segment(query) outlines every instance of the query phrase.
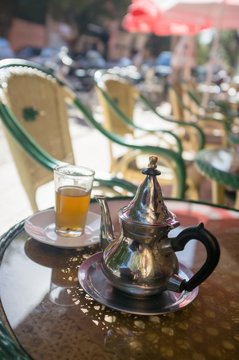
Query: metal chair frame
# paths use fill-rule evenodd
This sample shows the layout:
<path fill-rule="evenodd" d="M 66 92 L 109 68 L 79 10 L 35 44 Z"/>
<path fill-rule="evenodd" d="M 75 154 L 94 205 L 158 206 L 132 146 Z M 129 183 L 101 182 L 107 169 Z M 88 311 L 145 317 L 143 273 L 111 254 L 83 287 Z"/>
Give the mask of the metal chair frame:
<path fill-rule="evenodd" d="M 104 128 L 100 123 L 96 121 L 89 109 L 83 105 L 81 101 L 73 91 L 61 81 L 54 77 L 54 75 L 48 70 L 43 67 L 32 62 L 19 59 L 8 59 L 0 62 L 0 71 L 8 70 L 12 67 L 24 72 L 24 68 L 30 68 L 35 69 L 46 75 L 49 79 L 54 79 L 58 84 L 66 93 L 67 102 L 71 103 L 78 109 L 79 109 L 88 123 L 99 131 L 111 141 L 120 145 L 131 151 L 132 154 L 139 152 L 145 154 L 155 154 L 173 163 L 173 170 L 175 175 L 176 187 L 176 197 L 184 198 L 185 192 L 185 168 L 184 163 L 178 154 L 170 150 L 152 146 L 144 146 L 125 139 Z M 63 162 L 55 158 L 45 151 L 29 134 L 20 123 L 9 107 L 4 96 L 4 88 L 1 89 L 0 106 L 0 116 L 2 119 L 4 125 L 8 131 L 25 151 L 31 157 L 45 168 L 51 171 L 58 165 Z M 127 181 L 111 176 L 111 179 L 98 178 L 94 179 L 103 186 L 116 187 L 120 187 L 132 193 L 134 193 L 137 187 L 133 184 Z"/>

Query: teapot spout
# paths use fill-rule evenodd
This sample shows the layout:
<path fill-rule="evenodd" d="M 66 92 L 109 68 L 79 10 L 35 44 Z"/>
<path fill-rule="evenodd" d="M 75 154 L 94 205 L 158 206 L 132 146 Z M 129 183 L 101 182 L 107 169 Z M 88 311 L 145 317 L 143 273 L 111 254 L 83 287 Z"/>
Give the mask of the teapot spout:
<path fill-rule="evenodd" d="M 105 196 L 100 195 L 96 195 L 95 198 L 98 202 L 100 204 L 101 212 L 101 219 L 100 238 L 101 246 L 103 251 L 104 251 L 106 247 L 114 241 L 113 227 L 112 224 L 110 213 L 107 202 Z"/>

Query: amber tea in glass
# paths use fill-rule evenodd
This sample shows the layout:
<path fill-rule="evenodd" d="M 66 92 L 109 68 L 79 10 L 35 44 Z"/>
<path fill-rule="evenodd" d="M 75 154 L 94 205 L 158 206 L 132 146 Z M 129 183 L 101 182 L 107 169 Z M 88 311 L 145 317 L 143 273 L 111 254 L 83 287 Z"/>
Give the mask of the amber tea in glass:
<path fill-rule="evenodd" d="M 65 236 L 80 236 L 84 232 L 90 199 L 90 195 L 92 187 L 94 175 L 94 171 L 83 167 L 79 167 L 71 165 L 64 165 L 54 169 L 55 191 L 56 193 L 55 210 L 56 232 L 60 235 Z"/>

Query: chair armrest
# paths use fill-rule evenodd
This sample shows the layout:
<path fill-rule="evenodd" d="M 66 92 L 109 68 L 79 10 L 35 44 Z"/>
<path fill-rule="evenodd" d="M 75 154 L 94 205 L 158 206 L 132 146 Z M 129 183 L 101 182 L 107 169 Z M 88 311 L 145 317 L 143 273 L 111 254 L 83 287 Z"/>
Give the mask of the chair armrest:
<path fill-rule="evenodd" d="M 186 185 L 185 186 L 186 171 L 184 162 L 181 156 L 177 153 L 168 149 L 164 149 L 159 147 L 138 145 L 137 143 L 131 142 L 106 130 L 105 128 L 95 120 L 91 113 L 74 94 L 73 90 L 60 81 L 48 70 L 29 61 L 19 59 L 15 59 L 10 61 L 1 61 L 0 69 L 1 68 L 12 66 L 19 66 L 35 68 L 46 73 L 56 79 L 56 80 L 66 91 L 66 96 L 82 113 L 90 124 L 97 129 L 110 140 L 129 149 L 140 150 L 144 153 L 152 153 L 163 157 L 173 164 L 173 168 L 179 189 L 178 193 L 178 197 L 182 198 L 184 197 Z M 4 97 L 0 97 L 0 115 L 5 126 L 9 132 L 16 140 L 19 144 L 31 157 L 48 170 L 53 171 L 56 166 L 62 164 L 62 162 L 54 158 L 42 149 L 22 127 L 14 116 L 10 111 L 4 102 Z M 107 181 L 103 179 L 104 187 Z M 112 180 L 108 180 L 110 186 Z M 120 178 L 118 180 L 117 187 L 119 184 Z M 95 179 L 97 180 L 101 181 L 101 179 Z M 128 190 L 131 191 L 132 187 Z"/>
<path fill-rule="evenodd" d="M 214 180 L 219 183 L 224 185 L 229 186 L 234 189 L 239 190 L 239 177 L 234 174 L 229 172 L 230 171 L 224 171 L 214 167 L 208 160 L 207 155 L 216 151 L 217 150 L 211 149 L 205 149 L 198 152 L 198 153 L 195 159 L 195 163 L 199 171 L 204 175 Z"/>
<path fill-rule="evenodd" d="M 115 188 L 121 188 L 119 189 L 124 190 L 128 193 L 129 193 L 134 196 L 137 190 L 138 186 L 124 179 L 118 178 L 109 174 L 104 174 L 103 176 L 101 173 L 99 177 L 97 173 L 96 174 L 95 178 L 94 176 L 94 180 L 95 184 L 97 181 L 103 188 L 104 186 L 106 187 L 114 189 Z"/>
<path fill-rule="evenodd" d="M 205 145 L 205 136 L 202 130 L 197 124 L 190 122 L 186 122 L 182 120 L 176 120 L 170 117 L 167 117 L 160 114 L 150 102 L 143 94 L 140 94 L 140 98 L 148 108 L 154 112 L 157 116 L 166 121 L 173 123 L 175 123 L 184 127 L 189 127 L 193 128 L 197 131 L 199 140 L 199 149 L 203 149 Z"/>
<path fill-rule="evenodd" d="M 207 121 L 208 120 L 212 120 L 218 123 L 225 123 L 226 126 L 227 120 L 215 118 L 212 116 L 205 115 L 199 114 L 196 113 L 183 102 L 182 97 L 178 93 L 174 87 L 169 83 L 170 88 L 173 90 L 178 100 L 179 104 L 193 116 L 197 119 L 199 120 L 203 120 Z M 205 111 L 206 113 L 207 109 L 203 108 L 200 103 L 195 97 L 188 89 L 187 92 L 187 93 L 190 98 L 194 101 L 196 105 L 204 111 Z"/>
<path fill-rule="evenodd" d="M 63 162 L 58 160 L 54 158 L 41 148 L 25 130 L 20 124 L 15 117 L 8 108 L 7 106 L 0 102 L 0 116 L 5 126 L 11 134 L 19 144 L 27 153 L 30 156 L 49 171 L 53 171 L 56 166 L 63 164 Z M 103 178 L 103 179 L 95 177 L 94 180 L 98 182 L 100 185 L 109 187 L 110 188 L 117 186 L 133 194 L 134 194 L 137 188 L 134 184 L 122 179 L 118 179 L 115 177 L 110 176 L 107 178 Z"/>
<path fill-rule="evenodd" d="M 0 102 L 0 116 L 5 126 L 9 132 L 15 139 L 19 144 L 27 153 L 29 155 L 40 164 L 47 169 L 52 171 L 57 166 L 64 163 L 52 157 L 40 147 L 19 123 L 13 114 L 6 105 Z"/>
<path fill-rule="evenodd" d="M 181 142 L 178 136 L 170 131 L 158 128 L 159 129 L 151 129 L 140 126 L 136 124 L 127 117 L 119 108 L 114 101 L 99 84 L 99 82 L 95 81 L 96 86 L 97 88 L 101 93 L 104 98 L 107 102 L 110 107 L 115 113 L 121 121 L 122 121 L 130 128 L 137 129 L 145 131 L 149 133 L 154 133 L 154 134 L 158 132 L 162 133 L 166 133 L 173 137 L 176 142 L 179 154 L 182 154 L 182 150 L 183 151 Z M 140 94 L 138 90 L 136 93 L 139 98 Z"/>
<path fill-rule="evenodd" d="M 75 96 L 72 100 L 73 104 L 78 108 L 85 117 L 88 122 L 95 128 L 99 130 L 103 135 L 113 142 L 128 148 L 136 150 L 140 150 L 145 153 L 149 153 L 161 156 L 166 158 L 171 161 L 173 161 L 174 165 L 177 175 L 177 180 L 179 184 L 179 191 L 178 196 L 183 199 L 185 195 L 186 183 L 186 170 L 184 162 L 181 155 L 171 150 L 154 146 L 146 145 L 140 145 L 135 142 L 131 140 L 131 141 L 127 140 L 120 136 L 111 132 L 103 127 L 100 123 L 96 121 L 92 114 L 81 102 L 79 98 Z"/>

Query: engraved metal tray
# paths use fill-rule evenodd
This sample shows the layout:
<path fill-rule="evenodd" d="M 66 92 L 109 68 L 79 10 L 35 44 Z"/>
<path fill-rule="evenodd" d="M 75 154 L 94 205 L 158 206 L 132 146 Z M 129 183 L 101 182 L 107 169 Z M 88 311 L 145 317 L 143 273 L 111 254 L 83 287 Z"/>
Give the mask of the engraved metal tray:
<path fill-rule="evenodd" d="M 80 267 L 78 273 L 78 279 L 83 289 L 93 298 L 100 303 L 113 309 L 134 314 L 143 315 L 154 315 L 163 314 L 179 310 L 190 304 L 196 297 L 198 293 L 198 286 L 192 292 L 183 291 L 182 293 L 178 293 L 170 291 L 164 291 L 162 294 L 149 296 L 142 298 L 138 298 L 128 295 L 112 286 L 103 272 L 101 266 L 102 252 L 99 252 L 85 260 Z M 180 263 L 179 266 L 180 270 L 178 275 L 186 280 L 192 277 L 193 273 L 186 267 Z"/>

